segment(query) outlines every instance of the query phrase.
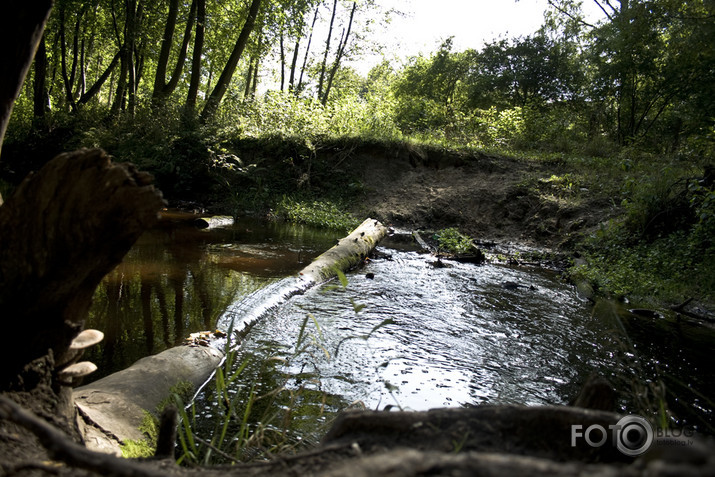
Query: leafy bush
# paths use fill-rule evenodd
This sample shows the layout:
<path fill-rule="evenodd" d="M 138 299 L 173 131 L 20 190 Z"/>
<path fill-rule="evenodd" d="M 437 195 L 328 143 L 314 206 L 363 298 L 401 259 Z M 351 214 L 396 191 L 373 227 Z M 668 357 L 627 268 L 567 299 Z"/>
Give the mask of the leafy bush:
<path fill-rule="evenodd" d="M 436 233 L 435 236 L 438 242 L 439 249 L 448 252 L 457 254 L 469 252 L 472 248 L 472 239 L 469 237 L 463 234 L 456 228 L 446 228 Z"/>

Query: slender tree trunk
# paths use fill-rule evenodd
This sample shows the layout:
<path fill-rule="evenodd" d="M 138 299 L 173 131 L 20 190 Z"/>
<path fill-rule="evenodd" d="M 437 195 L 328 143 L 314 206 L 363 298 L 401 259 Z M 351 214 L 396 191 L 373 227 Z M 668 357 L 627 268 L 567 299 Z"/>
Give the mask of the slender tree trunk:
<path fill-rule="evenodd" d="M 342 59 L 344 55 L 346 46 L 348 42 L 355 12 L 358 4 L 354 1 L 352 8 L 346 33 L 341 39 L 334 63 L 329 74 L 327 85 L 323 96 L 321 100 L 322 104 L 326 106 L 335 75 L 339 68 Z"/>
<path fill-rule="evenodd" d="M 244 99 L 248 99 L 251 93 L 251 88 L 254 71 L 254 66 L 255 60 L 252 56 L 249 61 L 247 73 L 246 74 L 244 92 Z"/>
<path fill-rule="evenodd" d="M 318 88 L 318 99 L 322 98 L 327 65 L 327 60 L 329 53 L 331 40 L 337 8 L 337 0 L 334 0 L 333 10 L 332 11 L 328 34 L 325 45 L 324 53 L 320 71 L 319 83 Z"/>
<path fill-rule="evenodd" d="M 286 59 L 284 43 L 284 34 L 283 29 L 281 29 L 279 41 L 280 45 L 280 62 L 281 66 L 280 75 L 281 80 L 280 81 L 280 89 L 282 93 L 285 89 L 285 83 Z"/>
<path fill-rule="evenodd" d="M 255 60 L 254 69 L 251 87 L 251 95 L 254 99 L 256 97 L 258 80 L 259 76 L 258 74 L 259 70 L 260 62 L 260 56 L 257 55 Z"/>
<path fill-rule="evenodd" d="M 161 42 L 161 46 L 157 64 L 153 90 L 153 100 L 158 100 L 160 96 L 163 96 L 163 90 L 166 84 L 166 76 L 167 68 L 173 42 L 173 37 L 176 25 L 179 5 L 179 0 L 169 0 L 169 9 Z"/>
<path fill-rule="evenodd" d="M 33 110 L 35 119 L 43 118 L 50 109 L 49 98 L 46 79 L 47 75 L 47 67 L 48 63 L 46 47 L 45 36 L 43 35 L 38 47 L 35 57 L 34 68 L 33 103 Z"/>
<path fill-rule="evenodd" d="M 76 93 L 80 98 L 86 91 L 86 43 L 84 37 L 81 42 L 79 72 L 78 85 Z"/>
<path fill-rule="evenodd" d="M 100 92 L 101 88 L 106 81 L 112 74 L 119 63 L 120 57 L 120 52 L 117 52 L 110 63 L 110 64 L 97 80 L 80 98 L 77 102 L 78 105 L 84 104 L 88 102 Z M 112 87 L 110 85 L 110 100 L 111 98 L 111 91 Z"/>
<path fill-rule="evenodd" d="M 206 0 L 196 0 L 196 32 L 193 51 L 191 76 L 186 103 L 187 108 L 192 114 L 195 113 L 197 101 L 198 91 L 200 86 L 201 74 L 201 56 L 203 52 L 203 48 L 205 32 L 206 10 Z"/>
<path fill-rule="evenodd" d="M 154 85 L 153 97 L 154 103 L 161 103 L 176 89 L 184 67 L 188 50 L 193 22 L 197 7 L 197 0 L 193 0 L 191 4 L 182 42 L 176 63 L 170 78 L 168 82 L 165 82 L 166 70 L 169 58 L 169 54 L 173 40 L 173 33 L 176 23 L 176 12 L 173 13 L 173 20 L 171 17 L 167 23 L 162 46 L 162 54 L 166 54 L 166 58 L 160 58 L 159 64 L 163 64 L 161 71 L 157 68 Z M 173 21 L 172 31 L 168 32 L 169 27 L 168 22 Z M 165 46 L 168 41 L 168 52 L 164 52 Z M 171 0 L 177 2 L 177 11 L 178 9 L 178 0 Z"/>
<path fill-rule="evenodd" d="M 76 110 L 72 90 L 72 80 L 68 72 L 67 57 L 68 56 L 67 47 L 65 12 L 64 6 L 59 8 L 60 48 L 62 78 L 65 91 L 65 98 L 72 111 Z"/>
<path fill-rule="evenodd" d="M 246 20 L 227 63 L 224 68 L 218 81 L 207 101 L 201 114 L 201 120 L 205 122 L 211 119 L 216 112 L 221 101 L 227 90 L 234 73 L 248 41 L 250 35 L 255 25 L 257 16 L 262 0 L 252 0 Z"/>
<path fill-rule="evenodd" d="M 288 84 L 289 91 L 293 91 L 295 88 L 295 75 L 298 57 L 300 44 L 300 37 L 296 41 L 293 53 L 289 77 Z"/>
<path fill-rule="evenodd" d="M 306 68 L 310 50 L 314 28 L 316 23 L 319 11 L 317 6 L 315 11 L 308 40 L 299 79 L 297 87 L 295 89 L 296 94 L 300 93 L 302 86 L 303 82 L 303 78 Z"/>

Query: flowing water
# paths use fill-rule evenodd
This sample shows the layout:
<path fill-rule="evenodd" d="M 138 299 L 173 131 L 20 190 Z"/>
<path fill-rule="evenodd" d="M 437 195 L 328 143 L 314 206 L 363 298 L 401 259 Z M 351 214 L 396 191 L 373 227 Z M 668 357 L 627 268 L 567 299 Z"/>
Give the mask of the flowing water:
<path fill-rule="evenodd" d="M 339 234 L 286 225 L 243 222 L 231 228 L 205 231 L 177 229 L 154 233 L 141 240 L 122 265 L 105 280 L 97 295 L 90 325 L 106 331 L 108 339 L 94 358 L 104 373 L 124 367 L 140 357 L 182 341 L 193 330 L 234 327 L 244 331 L 235 363 L 244 367 L 228 394 L 238 400 L 257 389 L 265 395 L 279 389 L 288 393 L 287 400 L 273 403 L 301 417 L 305 433 L 317 432 L 316 425 L 328 421 L 330 414 L 349 406 L 376 409 L 395 408 L 421 410 L 437 407 L 487 404 L 567 404 L 591 372 L 607 376 L 622 393 L 619 403 L 622 412 L 638 413 L 645 403 L 631 397 L 643 392 L 648 405 L 657 404 L 657 385 L 665 381 L 669 408 L 677 412 L 677 424 L 693 424 L 705 432 L 713 433 L 713 373 L 709 364 L 715 335 L 711 329 L 669 319 L 636 317 L 612 302 L 590 305 L 554 272 L 489 263 L 471 264 L 448 261 L 437 262 L 429 255 L 383 241 L 374 260 L 347 275 L 345 283 L 336 280 L 305 290 L 296 289 L 295 273 L 333 244 Z M 211 387 L 197 399 L 198 413 L 209 421 L 218 409 Z"/>

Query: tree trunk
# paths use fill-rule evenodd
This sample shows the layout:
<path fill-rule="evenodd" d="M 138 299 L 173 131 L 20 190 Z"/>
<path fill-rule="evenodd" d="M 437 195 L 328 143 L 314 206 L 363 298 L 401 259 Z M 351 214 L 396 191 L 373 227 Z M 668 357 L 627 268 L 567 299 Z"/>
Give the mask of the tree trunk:
<path fill-rule="evenodd" d="M 220 77 L 205 105 L 201 115 L 201 120 L 205 122 L 211 119 L 216 112 L 221 101 L 227 90 L 240 59 L 242 55 L 255 24 L 258 13 L 262 0 L 252 0 L 246 20 L 227 63 L 224 68 Z"/>
<path fill-rule="evenodd" d="M 153 93 L 153 99 L 157 99 L 162 93 L 165 83 L 167 67 L 173 43 L 173 36 L 176 26 L 179 3 L 179 0 L 170 0 L 168 14 L 161 43 L 160 53 L 157 62 Z"/>
<path fill-rule="evenodd" d="M 254 65 L 256 64 L 256 60 L 253 56 L 249 60 L 248 69 L 246 73 L 244 92 L 244 99 L 248 99 L 251 95 L 251 87 L 253 79 L 254 71 Z"/>
<path fill-rule="evenodd" d="M 101 88 L 106 81 L 111 75 L 116 67 L 119 63 L 120 57 L 120 52 L 117 52 L 107 68 L 103 73 L 91 87 L 83 94 L 77 102 L 78 105 L 84 104 L 88 102 L 93 98 L 100 92 Z M 111 96 L 111 87 L 110 89 L 110 98 Z"/>
<path fill-rule="evenodd" d="M 282 93 L 285 89 L 285 83 L 286 59 L 284 39 L 284 33 L 282 29 L 281 29 L 279 41 L 280 53 L 280 90 Z"/>
<path fill-rule="evenodd" d="M 30 0 L 19 3 L 13 2 L 3 2 L 0 7 L 0 44 L 6 46 L 0 50 L 0 62 L 3 72 L 0 76 L 0 151 L 4 136 L 13 108 L 15 100 L 21 91 L 24 80 L 32 64 L 33 58 L 42 37 L 52 4 L 52 0 Z"/>
<path fill-rule="evenodd" d="M 333 277 L 337 274 L 336 269 L 345 271 L 359 265 L 370 253 L 377 244 L 387 233 L 386 227 L 376 220 L 368 218 L 346 237 L 338 241 L 338 244 L 319 256 L 308 266 L 303 269 L 299 274 L 302 280 L 310 283 L 323 281 Z"/>
<path fill-rule="evenodd" d="M 316 7 L 307 44 L 302 66 L 299 79 L 298 84 L 295 89 L 296 95 L 301 92 L 303 82 L 303 78 L 306 68 L 311 45 L 314 28 L 317 20 L 319 9 L 320 8 Z"/>
<path fill-rule="evenodd" d="M 34 69 L 33 102 L 33 111 L 35 119 L 43 118 L 50 109 L 49 96 L 47 88 L 47 70 L 48 62 L 45 38 L 44 34 L 38 46 L 38 48 L 35 56 Z"/>
<path fill-rule="evenodd" d="M 326 106 L 335 75 L 339 68 L 342 59 L 344 55 L 346 46 L 348 42 L 355 12 L 358 4 L 354 1 L 352 8 L 346 33 L 339 43 L 338 49 L 334 63 L 329 74 L 328 81 L 325 91 L 321 100 L 322 104 Z"/>
<path fill-rule="evenodd" d="M 187 55 L 191 32 L 193 24 L 193 20 L 197 7 L 197 1 L 193 0 L 191 4 L 182 42 L 174 69 L 168 83 L 166 80 L 166 72 L 172 44 L 173 44 L 173 35 L 176 25 L 176 20 L 178 9 L 178 0 L 172 0 L 170 6 L 169 17 L 166 25 L 155 77 L 153 95 L 152 99 L 155 104 L 161 104 L 177 87 Z"/>
<path fill-rule="evenodd" d="M 206 0 L 196 0 L 197 7 L 196 18 L 196 31 L 193 51 L 191 77 L 187 96 L 186 105 L 188 111 L 195 114 L 198 93 L 201 76 L 201 56 L 203 52 L 203 48 L 206 16 Z"/>
<path fill-rule="evenodd" d="M 327 64 L 327 60 L 329 53 L 332 34 L 337 8 L 337 0 L 334 0 L 334 3 L 329 27 L 328 34 L 325 45 L 324 53 L 320 71 L 320 74 L 318 88 L 318 99 L 322 98 L 323 94 L 323 89 L 326 72 Z"/>
<path fill-rule="evenodd" d="M 28 177 L 0 209 L 0 230 L 7 231 L 0 235 L 0 308 L 3 314 L 3 327 L 9 336 L 22 337 L 23 347 L 3 347 L 0 351 L 3 366 L 0 370 L 0 389 L 8 389 L 27 364 L 50 353 L 57 358 L 64 354 L 70 342 L 82 328 L 95 290 L 102 278 L 117 265 L 142 232 L 156 221 L 158 211 L 163 203 L 161 195 L 151 184 L 151 177 L 126 164 L 114 164 L 102 150 L 84 150 L 57 156 L 35 174 Z"/>
<path fill-rule="evenodd" d="M 295 75 L 296 69 L 299 50 L 300 44 L 300 37 L 296 41 L 293 53 L 289 77 L 288 84 L 289 91 L 293 91 L 295 88 Z"/>

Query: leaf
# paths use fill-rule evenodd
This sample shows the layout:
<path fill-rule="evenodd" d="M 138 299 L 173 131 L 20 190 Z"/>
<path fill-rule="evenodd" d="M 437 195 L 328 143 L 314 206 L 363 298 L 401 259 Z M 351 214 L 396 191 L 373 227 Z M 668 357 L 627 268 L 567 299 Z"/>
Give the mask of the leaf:
<path fill-rule="evenodd" d="M 353 309 L 355 313 L 358 313 L 366 307 L 366 305 L 357 303 L 355 301 L 353 298 L 350 298 L 350 302 L 352 305 Z"/>
<path fill-rule="evenodd" d="M 346 276 L 343 271 L 339 269 L 336 267 L 334 267 L 334 270 L 343 288 L 347 288 L 348 284 L 348 281 Z"/>

